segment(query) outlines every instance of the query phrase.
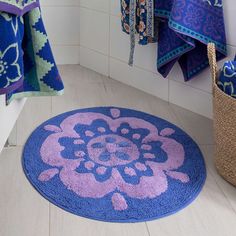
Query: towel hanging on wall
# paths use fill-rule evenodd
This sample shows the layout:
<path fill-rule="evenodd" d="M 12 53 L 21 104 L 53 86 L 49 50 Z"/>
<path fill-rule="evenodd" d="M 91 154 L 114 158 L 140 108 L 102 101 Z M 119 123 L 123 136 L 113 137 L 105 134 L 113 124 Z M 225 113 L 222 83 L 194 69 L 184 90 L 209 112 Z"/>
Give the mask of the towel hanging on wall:
<path fill-rule="evenodd" d="M 0 37 L 1 41 L 0 46 L 0 94 L 6 94 L 7 105 L 14 99 L 32 96 L 44 96 L 59 95 L 63 93 L 64 87 L 59 75 L 51 50 L 42 19 L 40 8 L 32 5 L 32 9 L 28 11 L 22 17 L 15 14 L 11 14 L 6 12 L 0 11 Z M 0 1 L 0 6 L 1 8 L 1 3 L 6 1 Z M 25 0 L 26 3 L 30 1 Z"/>
<path fill-rule="evenodd" d="M 153 39 L 151 41 L 158 41 L 158 50 L 157 69 L 165 78 L 169 74 L 175 63 L 179 61 L 185 80 L 187 81 L 191 79 L 207 67 L 209 67 L 207 55 L 207 44 L 212 41 L 216 44 L 218 60 L 222 59 L 227 56 L 225 29 L 223 11 L 222 0 L 154 0 L 154 18 L 153 25 L 155 34 Z M 121 0 L 122 22 L 122 28 L 125 33 L 130 33 L 130 4 L 131 0 Z M 142 29 L 143 22 L 139 21 L 139 9 L 137 7 L 136 12 L 136 31 L 142 36 L 143 32 L 146 40 L 148 38 L 146 31 Z M 136 2 L 138 6 L 142 4 L 146 10 L 147 8 L 146 4 L 148 0 L 137 0 Z M 142 41 L 140 39 L 139 43 L 143 45 L 147 44 L 150 40 Z M 147 15 L 147 11 L 143 10 L 140 13 L 146 15 L 142 18 L 146 19 Z M 158 27 L 155 23 L 158 22 Z"/>
<path fill-rule="evenodd" d="M 155 35 L 157 26 L 157 22 L 155 22 L 154 13 L 154 0 L 121 0 L 122 23 L 122 28 L 125 33 L 130 34 L 130 50 L 129 65 L 133 66 L 133 61 L 135 45 L 135 34 L 138 33 L 139 35 L 139 44 L 144 45 L 151 43 L 156 42 L 156 38 Z"/>

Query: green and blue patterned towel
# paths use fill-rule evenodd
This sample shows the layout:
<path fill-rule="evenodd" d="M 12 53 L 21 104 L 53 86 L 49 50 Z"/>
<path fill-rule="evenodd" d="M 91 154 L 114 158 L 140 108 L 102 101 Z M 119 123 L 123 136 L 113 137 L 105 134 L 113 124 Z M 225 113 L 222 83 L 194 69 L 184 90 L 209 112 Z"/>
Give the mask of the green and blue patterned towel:
<path fill-rule="evenodd" d="M 57 69 L 49 43 L 42 19 L 40 8 L 36 7 L 21 16 L 1 11 L 0 12 L 0 40 L 1 38 L 0 47 L 0 94 L 6 94 L 7 105 L 14 99 L 19 98 L 33 96 L 44 96 L 59 95 L 63 93 L 64 87 Z M 17 1 L 19 4 L 23 0 Z M 25 1 L 25 3 L 29 3 L 29 1 Z"/>

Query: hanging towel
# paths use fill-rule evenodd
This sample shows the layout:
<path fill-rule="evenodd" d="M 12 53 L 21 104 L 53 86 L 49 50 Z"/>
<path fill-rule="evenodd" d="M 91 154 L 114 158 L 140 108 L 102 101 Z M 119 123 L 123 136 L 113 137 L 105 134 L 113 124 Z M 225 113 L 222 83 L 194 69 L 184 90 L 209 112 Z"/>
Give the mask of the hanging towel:
<path fill-rule="evenodd" d="M 236 98 L 236 57 L 234 61 L 226 61 L 221 69 L 219 78 L 217 82 L 218 87 L 223 91 L 230 96 L 234 98 Z"/>
<path fill-rule="evenodd" d="M 186 82 L 198 74 L 208 66 L 207 48 L 207 44 L 211 42 L 215 43 L 217 51 L 217 60 L 225 58 L 227 54 L 225 30 L 223 13 L 222 0 L 153 0 L 154 15 L 151 21 L 147 16 L 150 15 L 149 0 L 121 0 L 122 26 L 123 31 L 129 34 L 130 32 L 131 44 L 130 63 L 131 65 L 134 51 L 134 32 L 139 33 L 139 43 L 143 45 L 157 41 L 158 45 L 157 60 L 157 69 L 165 78 L 169 73 L 175 64 L 179 62 Z M 152 22 L 153 37 L 150 37 L 148 26 Z M 134 2 L 136 5 L 136 15 L 131 14 L 134 7 Z"/>
<path fill-rule="evenodd" d="M 0 11 L 1 11 L 13 14 L 20 16 L 21 16 L 27 12 L 33 9 L 34 8 L 39 7 L 39 0 L 1 0 L 0 3 Z"/>
<path fill-rule="evenodd" d="M 133 61 L 135 46 L 135 34 L 138 34 L 138 41 L 140 45 L 146 45 L 150 43 L 156 42 L 155 32 L 155 27 L 157 23 L 155 22 L 154 13 L 154 0 L 121 0 L 122 29 L 125 33 L 130 34 L 130 50 L 129 65 L 133 65 Z"/>
<path fill-rule="evenodd" d="M 183 72 L 185 80 L 188 81 L 199 73 L 208 66 L 207 49 L 207 44 L 211 42 L 215 43 L 217 51 L 217 60 L 224 58 L 227 54 L 224 22 L 222 0 L 155 0 L 155 16 L 164 19 L 164 21 L 160 23 L 159 28 L 158 51 L 158 56 L 157 67 L 159 72 L 166 78 L 176 61 L 178 61 Z"/>
<path fill-rule="evenodd" d="M 51 50 L 46 32 L 43 23 L 39 6 L 31 10 L 22 16 L 11 14 L 4 12 L 0 12 L 0 37 L 1 41 L 0 46 L 0 94 L 6 94 L 7 105 L 14 99 L 32 96 L 44 96 L 59 95 L 63 93 L 64 87 L 59 75 Z"/>

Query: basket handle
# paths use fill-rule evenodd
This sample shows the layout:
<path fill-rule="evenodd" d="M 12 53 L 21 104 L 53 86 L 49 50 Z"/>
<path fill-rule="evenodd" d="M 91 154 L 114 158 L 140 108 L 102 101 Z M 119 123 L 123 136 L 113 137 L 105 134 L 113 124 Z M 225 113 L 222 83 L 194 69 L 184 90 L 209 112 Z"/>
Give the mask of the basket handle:
<path fill-rule="evenodd" d="M 217 69 L 216 55 L 216 51 L 215 44 L 213 43 L 209 43 L 208 46 L 208 57 L 211 70 L 212 75 L 213 85 L 216 83 L 217 74 L 218 68 Z"/>

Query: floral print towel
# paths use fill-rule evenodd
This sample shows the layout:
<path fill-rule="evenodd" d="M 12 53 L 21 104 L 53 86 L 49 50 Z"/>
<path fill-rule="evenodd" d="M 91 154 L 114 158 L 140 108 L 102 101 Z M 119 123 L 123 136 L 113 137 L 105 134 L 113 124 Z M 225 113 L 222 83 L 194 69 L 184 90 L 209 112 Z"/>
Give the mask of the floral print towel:
<path fill-rule="evenodd" d="M 228 95 L 234 98 L 236 98 L 236 60 L 232 61 L 226 61 L 223 66 L 220 73 L 219 79 L 217 82 L 218 85 L 220 89 L 226 93 Z"/>
<path fill-rule="evenodd" d="M 19 16 L 4 12 L 0 12 L 0 37 L 1 41 L 0 46 L 0 94 L 6 94 L 7 105 L 14 99 L 29 96 L 60 95 L 63 91 L 63 84 L 60 78 L 50 47 L 46 32 L 45 31 L 40 10 L 38 7 L 21 16 Z"/>
<path fill-rule="evenodd" d="M 222 0 L 153 0 L 154 8 L 154 20 L 152 21 L 154 34 L 154 38 L 150 37 L 147 32 L 149 32 L 148 27 L 147 10 L 148 0 L 136 0 L 136 31 L 139 35 L 139 43 L 145 45 L 150 42 L 157 41 L 158 43 L 158 49 L 157 70 L 166 78 L 177 61 L 179 63 L 186 81 L 190 80 L 207 67 L 209 67 L 207 55 L 207 44 L 211 42 L 215 43 L 217 50 L 217 60 L 224 58 L 227 55 L 225 29 L 223 11 Z M 121 0 L 122 24 L 123 31 L 129 34 L 132 30 L 130 28 L 130 23 L 132 19 L 130 21 L 130 15 L 131 0 Z"/>
<path fill-rule="evenodd" d="M 139 44 L 143 45 L 147 45 L 147 44 L 152 42 L 156 42 L 155 35 L 155 30 L 154 25 L 155 27 L 154 10 L 154 4 L 153 0 L 121 0 L 122 25 L 123 31 L 129 34 L 130 34 L 130 43 L 131 43 L 130 47 L 131 49 L 129 63 L 131 65 L 133 65 L 133 61 L 135 42 L 135 34 L 138 33 L 139 35 Z"/>

